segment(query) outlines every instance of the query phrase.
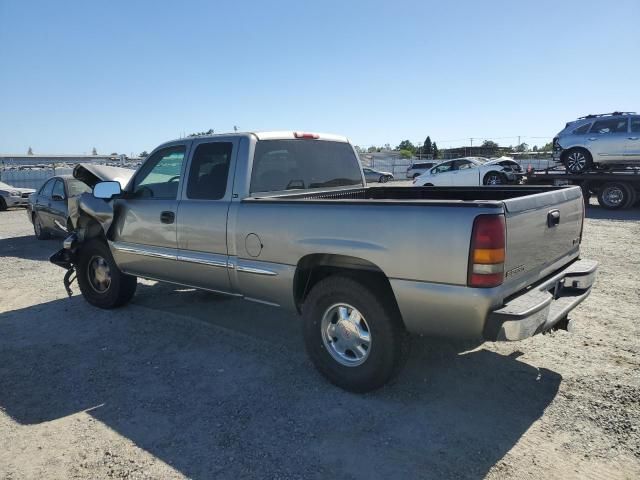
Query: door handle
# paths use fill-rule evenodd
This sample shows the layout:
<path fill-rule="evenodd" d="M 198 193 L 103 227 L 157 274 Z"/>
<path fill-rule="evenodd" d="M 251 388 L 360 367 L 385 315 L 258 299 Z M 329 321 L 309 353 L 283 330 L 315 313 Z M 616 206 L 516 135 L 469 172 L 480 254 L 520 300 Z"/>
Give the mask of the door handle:
<path fill-rule="evenodd" d="M 560 222 L 560 214 L 559 210 L 553 210 L 548 212 L 547 221 L 548 227 L 552 227 L 557 226 Z"/>
<path fill-rule="evenodd" d="M 637 140 L 640 138 L 638 137 L 628 137 L 629 140 Z"/>
<path fill-rule="evenodd" d="M 596 141 L 597 139 L 596 137 L 592 137 L 587 139 L 590 141 Z"/>
<path fill-rule="evenodd" d="M 162 213 L 161 211 L 160 219 L 162 223 L 166 224 L 170 224 L 174 223 L 175 219 L 175 213 L 171 211 L 163 211 Z"/>

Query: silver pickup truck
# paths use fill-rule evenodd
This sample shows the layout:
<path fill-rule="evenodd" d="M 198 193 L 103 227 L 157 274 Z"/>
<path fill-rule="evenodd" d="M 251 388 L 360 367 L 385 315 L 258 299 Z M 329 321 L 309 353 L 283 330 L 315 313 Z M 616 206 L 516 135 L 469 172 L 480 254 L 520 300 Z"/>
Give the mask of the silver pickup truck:
<path fill-rule="evenodd" d="M 101 309 L 118 307 L 130 301 L 136 289 L 136 276 L 223 293 L 301 313 L 306 347 L 313 364 L 333 383 L 353 391 L 367 391 L 384 385 L 400 368 L 407 354 L 410 333 L 455 338 L 469 338 L 496 341 L 519 340 L 567 323 L 567 314 L 588 296 L 595 279 L 597 262 L 579 258 L 584 210 L 581 188 L 507 186 L 487 187 L 366 187 L 358 157 L 349 141 L 341 136 L 292 132 L 230 134 L 180 139 L 159 146 L 123 187 L 116 181 L 105 181 L 104 168 L 79 165 L 73 175 L 93 187 L 93 194 L 83 194 L 70 208 L 74 231 L 51 261 L 68 269 L 65 281 L 68 290 L 74 271 L 84 298 Z"/>

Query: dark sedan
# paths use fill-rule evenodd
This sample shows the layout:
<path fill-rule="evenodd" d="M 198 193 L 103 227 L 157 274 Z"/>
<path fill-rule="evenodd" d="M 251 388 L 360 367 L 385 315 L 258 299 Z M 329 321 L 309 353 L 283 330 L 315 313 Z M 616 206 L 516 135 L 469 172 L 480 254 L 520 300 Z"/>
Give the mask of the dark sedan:
<path fill-rule="evenodd" d="M 34 226 L 34 231 L 37 238 L 42 240 L 55 236 L 66 236 L 69 229 L 68 199 L 86 192 L 91 192 L 91 188 L 71 176 L 57 176 L 50 179 L 35 193 L 30 196 L 27 213 Z"/>

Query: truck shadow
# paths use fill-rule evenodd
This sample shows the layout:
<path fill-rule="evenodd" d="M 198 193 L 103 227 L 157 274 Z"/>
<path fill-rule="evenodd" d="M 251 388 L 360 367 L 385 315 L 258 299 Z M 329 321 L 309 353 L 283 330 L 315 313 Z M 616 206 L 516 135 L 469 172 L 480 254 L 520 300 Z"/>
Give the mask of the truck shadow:
<path fill-rule="evenodd" d="M 615 210 L 609 210 L 596 205 L 591 204 L 586 210 L 585 214 L 586 218 L 592 219 L 603 220 L 640 221 L 640 209 L 637 205 L 629 209 Z"/>
<path fill-rule="evenodd" d="M 62 248 L 62 239 L 55 237 L 51 239 L 40 241 L 36 239 L 34 235 L 26 235 L 22 236 L 5 238 L 0 239 L 0 255 L 3 257 L 9 257 L 33 260 L 47 260 L 51 254 Z"/>
<path fill-rule="evenodd" d="M 561 381 L 560 375 L 484 349 L 462 353 L 458 345 L 417 339 L 410 361 L 396 384 L 366 395 L 351 394 L 330 386 L 318 375 L 305 357 L 295 317 L 273 308 L 161 286 L 142 287 L 133 305 L 116 311 L 101 311 L 88 306 L 79 296 L 0 314 L 0 408 L 22 425 L 38 424 L 84 411 L 190 478 L 298 476 L 309 478 L 412 478 L 427 475 L 437 478 L 482 478 L 514 445 L 554 399 Z M 174 308 L 180 316 L 164 313 Z"/>

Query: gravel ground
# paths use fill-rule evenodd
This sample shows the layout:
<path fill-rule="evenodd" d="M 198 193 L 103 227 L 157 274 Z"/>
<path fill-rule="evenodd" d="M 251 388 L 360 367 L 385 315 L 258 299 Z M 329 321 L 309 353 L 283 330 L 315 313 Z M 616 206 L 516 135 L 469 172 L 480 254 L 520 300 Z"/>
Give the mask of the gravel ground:
<path fill-rule="evenodd" d="M 318 375 L 304 355 L 298 318 L 277 309 L 182 288 L 143 281 L 131 305 L 111 313 L 92 308 L 77 295 L 67 299 L 62 284 L 63 271 L 45 261 L 60 241 L 36 241 L 22 209 L 0 213 L 0 479 L 191 478 L 511 478 L 640 478 L 640 346 L 638 325 L 640 306 L 640 210 L 613 213 L 590 207 L 582 255 L 602 262 L 598 280 L 591 297 L 574 311 L 570 329 L 510 344 L 465 345 L 416 339 L 409 363 L 395 384 L 368 395 L 352 395 L 329 385 Z"/>

